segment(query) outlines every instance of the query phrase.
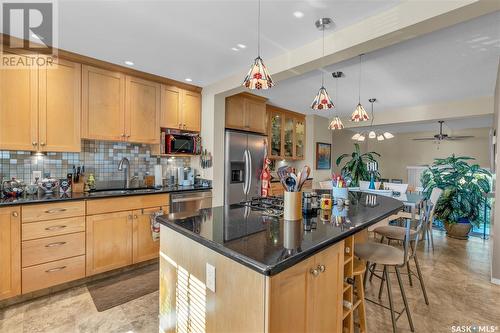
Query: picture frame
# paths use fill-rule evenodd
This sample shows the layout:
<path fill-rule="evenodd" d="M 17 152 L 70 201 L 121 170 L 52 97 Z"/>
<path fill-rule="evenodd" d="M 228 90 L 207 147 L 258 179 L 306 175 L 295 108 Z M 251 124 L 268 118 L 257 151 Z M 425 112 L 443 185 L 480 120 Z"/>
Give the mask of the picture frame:
<path fill-rule="evenodd" d="M 315 162 L 316 170 L 327 170 L 331 169 L 331 145 L 332 144 L 328 143 L 317 142 L 316 145 L 316 157 Z"/>

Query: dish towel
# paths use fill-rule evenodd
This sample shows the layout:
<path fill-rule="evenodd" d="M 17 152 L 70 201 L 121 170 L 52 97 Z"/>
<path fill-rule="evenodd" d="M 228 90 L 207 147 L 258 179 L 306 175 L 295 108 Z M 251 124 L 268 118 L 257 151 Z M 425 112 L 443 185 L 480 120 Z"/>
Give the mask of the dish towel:
<path fill-rule="evenodd" d="M 160 224 L 156 219 L 156 217 L 163 215 L 165 215 L 164 214 L 163 210 L 161 210 L 151 213 L 150 217 L 150 221 L 152 237 L 153 241 L 158 241 L 160 238 Z"/>

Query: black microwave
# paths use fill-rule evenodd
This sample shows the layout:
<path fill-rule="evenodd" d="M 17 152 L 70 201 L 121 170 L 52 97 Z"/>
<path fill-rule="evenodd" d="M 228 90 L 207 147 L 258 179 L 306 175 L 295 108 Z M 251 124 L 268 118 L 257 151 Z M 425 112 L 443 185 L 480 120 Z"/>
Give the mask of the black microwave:
<path fill-rule="evenodd" d="M 165 149 L 165 154 L 199 154 L 201 151 L 201 141 L 199 135 L 177 134 L 166 134 L 164 143 Z"/>

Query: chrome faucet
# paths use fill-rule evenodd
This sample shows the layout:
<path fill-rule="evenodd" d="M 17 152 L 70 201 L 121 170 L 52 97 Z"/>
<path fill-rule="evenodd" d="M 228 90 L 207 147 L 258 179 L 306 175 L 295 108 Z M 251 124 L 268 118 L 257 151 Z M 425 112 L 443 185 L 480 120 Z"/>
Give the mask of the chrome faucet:
<path fill-rule="evenodd" d="M 124 176 L 125 188 L 129 188 L 130 186 L 130 163 L 128 159 L 129 158 L 123 157 L 120 161 L 118 165 L 118 171 L 124 171 Z"/>

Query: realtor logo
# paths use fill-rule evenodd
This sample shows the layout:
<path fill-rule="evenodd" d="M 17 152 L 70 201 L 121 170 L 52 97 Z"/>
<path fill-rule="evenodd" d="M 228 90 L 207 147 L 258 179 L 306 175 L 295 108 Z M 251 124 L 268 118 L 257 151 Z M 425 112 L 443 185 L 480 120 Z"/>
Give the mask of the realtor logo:
<path fill-rule="evenodd" d="M 9 2 L 2 4 L 3 31 L 7 38 L 6 49 L 22 49 L 28 51 L 46 54 L 52 54 L 53 36 L 54 31 L 53 26 L 53 3 L 17 3 Z M 22 38 L 22 40 L 11 38 L 9 36 L 14 36 Z M 36 40 L 35 44 L 30 41 Z"/>

